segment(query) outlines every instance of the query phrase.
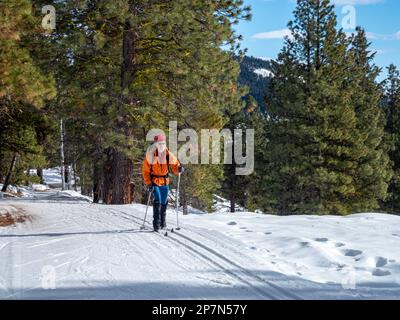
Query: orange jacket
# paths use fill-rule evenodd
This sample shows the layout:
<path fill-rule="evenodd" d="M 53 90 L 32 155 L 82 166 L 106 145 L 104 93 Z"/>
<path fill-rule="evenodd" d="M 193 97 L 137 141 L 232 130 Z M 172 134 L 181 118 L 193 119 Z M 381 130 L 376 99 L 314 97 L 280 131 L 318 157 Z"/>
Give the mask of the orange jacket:
<path fill-rule="evenodd" d="M 150 151 L 147 153 L 142 165 L 142 173 L 145 185 L 150 185 L 154 184 L 159 186 L 164 185 L 169 185 L 170 180 L 167 175 L 169 171 L 168 166 L 176 176 L 179 174 L 179 168 L 180 164 L 177 158 L 167 149 L 163 154 L 159 156 L 157 149 L 150 148 Z M 169 161 L 167 165 L 167 163 L 167 157 Z"/>

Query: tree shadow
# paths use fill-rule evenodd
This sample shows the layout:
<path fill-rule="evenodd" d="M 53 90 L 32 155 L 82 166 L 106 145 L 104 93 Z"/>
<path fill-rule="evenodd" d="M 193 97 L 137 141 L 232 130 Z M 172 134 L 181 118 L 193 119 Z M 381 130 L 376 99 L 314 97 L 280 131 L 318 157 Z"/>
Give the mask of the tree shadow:
<path fill-rule="evenodd" d="M 168 281 L 145 281 L 141 280 L 135 281 L 134 276 L 131 281 L 121 280 L 107 281 L 65 281 L 55 282 L 57 287 L 53 289 L 42 289 L 39 281 L 34 288 L 24 287 L 19 289 L 11 288 L 7 290 L 0 288 L 0 299 L 28 299 L 59 300 L 63 299 L 92 300 L 190 300 L 194 299 L 207 300 L 294 300 L 293 295 L 297 295 L 299 299 L 312 300 L 375 300 L 379 299 L 398 300 L 400 296 L 400 286 L 392 283 L 385 284 L 367 283 L 358 283 L 356 289 L 352 290 L 343 289 L 341 285 L 319 283 L 287 276 L 276 272 L 255 270 L 247 270 L 273 284 L 275 288 L 264 282 L 259 281 L 250 285 L 234 279 L 225 283 L 215 281 L 219 280 L 220 269 L 209 269 L 197 273 L 201 276 L 194 277 L 202 282 L 193 282 L 193 277 L 189 283 L 186 279 L 178 279 L 178 282 Z M 227 269 L 229 274 L 240 274 L 241 270 L 233 269 Z M 284 294 L 283 290 L 291 294 L 291 297 Z M 261 291 L 268 294 L 260 294 Z"/>
<path fill-rule="evenodd" d="M 132 229 L 128 229 L 126 230 L 116 230 L 94 231 L 76 232 L 54 233 L 49 233 L 27 234 L 0 234 L 0 238 L 10 238 L 17 237 L 15 238 L 34 237 L 42 237 L 40 236 L 49 237 L 57 237 L 61 236 L 78 235 L 98 235 L 117 234 L 121 234 L 148 233 L 153 233 L 153 231 L 149 230 Z"/>

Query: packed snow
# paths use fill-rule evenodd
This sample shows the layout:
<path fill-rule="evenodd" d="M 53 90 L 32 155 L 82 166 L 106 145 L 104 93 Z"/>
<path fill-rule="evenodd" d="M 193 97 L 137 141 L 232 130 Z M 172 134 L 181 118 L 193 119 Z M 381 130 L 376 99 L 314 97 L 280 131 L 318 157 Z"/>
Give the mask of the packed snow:
<path fill-rule="evenodd" d="M 26 222 L 7 227 L 0 228 L 0 298 L 5 299 L 263 299 L 400 299 L 400 217 L 382 214 L 359 214 L 346 217 L 299 216 L 283 217 L 250 213 L 225 213 L 179 215 L 181 230 L 165 235 L 151 232 L 151 207 L 147 217 L 146 230 L 141 230 L 146 207 L 138 204 L 119 206 L 109 206 L 91 203 L 90 199 L 74 192 L 35 192 L 31 198 L 0 199 L 0 212 L 23 213 L 31 217 Z M 172 208 L 168 213 L 168 225 L 176 228 L 176 213 Z"/>

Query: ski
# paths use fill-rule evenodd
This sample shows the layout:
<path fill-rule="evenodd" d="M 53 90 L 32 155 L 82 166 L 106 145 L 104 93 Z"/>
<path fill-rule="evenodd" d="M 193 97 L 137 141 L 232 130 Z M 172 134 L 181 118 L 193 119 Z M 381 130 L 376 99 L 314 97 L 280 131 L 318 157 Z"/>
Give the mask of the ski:
<path fill-rule="evenodd" d="M 153 228 L 153 232 L 155 233 L 162 234 L 160 233 L 164 232 L 164 236 L 166 236 L 167 238 L 168 234 L 168 229 L 163 229 L 155 230 Z M 163 231 L 165 230 L 165 232 Z M 171 232 L 173 232 L 172 230 Z"/>
<path fill-rule="evenodd" d="M 176 233 L 177 230 L 181 230 L 181 228 L 171 228 L 166 230 L 172 233 Z"/>

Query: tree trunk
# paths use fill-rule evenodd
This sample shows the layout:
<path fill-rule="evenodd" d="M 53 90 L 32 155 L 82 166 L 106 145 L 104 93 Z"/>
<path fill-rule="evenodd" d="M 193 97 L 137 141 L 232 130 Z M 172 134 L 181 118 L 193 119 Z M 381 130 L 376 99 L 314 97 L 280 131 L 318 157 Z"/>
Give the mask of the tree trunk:
<path fill-rule="evenodd" d="M 38 168 L 37 171 L 37 175 L 40 179 L 40 184 L 44 184 L 43 173 L 43 168 Z"/>
<path fill-rule="evenodd" d="M 121 86 L 122 90 L 128 88 L 130 84 L 134 81 L 136 69 L 135 64 L 135 47 L 137 43 L 138 37 L 138 33 L 131 27 L 129 22 L 126 22 L 124 31 L 123 36 L 123 44 L 122 49 L 123 63 L 121 69 Z"/>
<path fill-rule="evenodd" d="M 60 150 L 61 162 L 61 166 L 60 171 L 61 169 L 62 190 L 65 190 L 65 180 L 64 161 L 64 125 L 63 120 L 60 120 Z"/>
<path fill-rule="evenodd" d="M 130 181 L 130 186 L 129 184 L 130 190 L 130 203 L 134 202 L 135 185 L 136 184 L 132 181 Z M 132 168 L 133 170 L 133 165 Z"/>
<path fill-rule="evenodd" d="M 180 199 L 183 210 L 183 215 L 188 215 L 188 208 L 187 197 L 185 193 L 181 192 L 180 193 Z"/>
<path fill-rule="evenodd" d="M 132 162 L 126 155 L 121 152 L 114 149 L 113 152 L 113 171 L 112 176 L 113 180 L 112 187 L 112 195 L 111 204 L 128 204 L 132 203 L 131 194 L 131 181 L 132 171 L 133 167 Z"/>
<path fill-rule="evenodd" d="M 81 193 L 83 196 L 84 182 L 84 175 L 82 175 L 80 181 L 80 185 Z"/>
<path fill-rule="evenodd" d="M 3 181 L 3 168 L 4 158 L 4 154 L 2 153 L 0 153 L 0 183 L 4 182 Z"/>
<path fill-rule="evenodd" d="M 72 188 L 72 165 L 68 165 L 68 190 L 71 190 Z"/>
<path fill-rule="evenodd" d="M 25 186 L 29 186 L 29 181 L 30 173 L 31 169 L 29 168 L 27 168 L 27 169 L 26 173 L 27 171 L 25 182 Z"/>
<path fill-rule="evenodd" d="M 14 170 L 17 159 L 17 153 L 14 153 L 9 169 L 9 170 L 5 179 L 4 186 L 3 184 L 2 192 L 6 192 L 8 187 L 10 183 L 10 181 L 13 171 Z"/>
<path fill-rule="evenodd" d="M 104 204 L 111 204 L 112 196 L 112 180 L 113 182 L 112 173 L 112 167 L 113 163 L 112 158 L 112 149 L 107 149 L 106 152 L 107 157 L 103 167 L 103 174 L 102 195 L 102 199 Z"/>
<path fill-rule="evenodd" d="M 96 163 L 94 164 L 93 173 L 93 202 L 95 203 L 99 203 L 100 198 L 101 184 L 102 184 L 101 179 L 102 181 L 101 173 L 101 169 L 98 163 Z"/>
<path fill-rule="evenodd" d="M 235 212 L 235 196 L 232 192 L 230 195 L 230 212 L 233 213 Z"/>
<path fill-rule="evenodd" d="M 65 183 L 67 190 L 69 190 L 70 184 L 70 169 L 69 165 L 65 165 L 67 166 L 64 166 L 64 171 Z"/>
<path fill-rule="evenodd" d="M 116 148 L 112 148 L 111 174 L 112 172 L 111 183 L 107 183 L 107 203 L 116 204 L 130 204 L 132 201 L 132 193 L 131 180 L 133 165 L 132 160 L 127 157 L 122 151 Z M 125 29 L 123 35 L 123 44 L 122 49 L 123 63 L 121 67 L 121 94 L 134 81 L 136 69 L 135 62 L 135 49 L 138 38 L 138 34 L 136 30 L 132 28 L 129 22 L 126 22 Z M 124 117 L 125 116 L 122 112 L 121 120 L 117 121 L 114 129 L 118 132 L 122 132 L 128 141 L 132 139 L 132 133 L 129 127 L 129 120 Z M 134 97 L 129 94 L 126 98 L 130 104 L 136 103 Z"/>
<path fill-rule="evenodd" d="M 77 179 L 76 170 L 77 172 L 76 167 L 76 162 L 74 162 L 73 165 L 74 183 L 74 191 L 78 192 L 77 191 Z"/>
<path fill-rule="evenodd" d="M 82 194 L 86 196 L 91 196 L 92 190 L 90 189 L 92 189 L 90 185 L 86 183 L 84 184 L 83 185 L 81 191 Z"/>

